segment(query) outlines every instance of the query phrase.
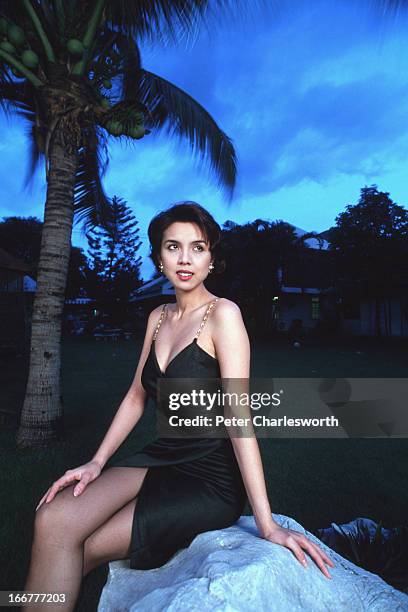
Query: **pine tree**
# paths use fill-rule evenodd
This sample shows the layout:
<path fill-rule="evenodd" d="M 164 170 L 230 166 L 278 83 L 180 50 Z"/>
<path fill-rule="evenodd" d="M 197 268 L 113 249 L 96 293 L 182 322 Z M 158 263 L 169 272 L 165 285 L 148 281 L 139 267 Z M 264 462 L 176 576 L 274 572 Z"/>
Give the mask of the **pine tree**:
<path fill-rule="evenodd" d="M 127 303 L 130 293 L 141 285 L 140 270 L 141 257 L 136 254 L 142 243 L 139 239 L 139 226 L 134 214 L 125 201 L 115 196 L 110 203 L 110 216 L 107 228 L 97 228 L 87 233 L 92 274 L 91 282 L 94 298 L 117 302 Z"/>

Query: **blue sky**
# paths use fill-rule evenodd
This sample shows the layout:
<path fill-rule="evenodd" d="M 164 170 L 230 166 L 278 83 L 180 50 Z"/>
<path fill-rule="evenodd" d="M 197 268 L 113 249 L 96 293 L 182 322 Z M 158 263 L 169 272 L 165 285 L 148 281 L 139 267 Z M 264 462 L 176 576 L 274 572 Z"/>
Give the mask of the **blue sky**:
<path fill-rule="evenodd" d="M 168 79 L 186 91 L 204 106 L 233 141 L 237 151 L 239 167 L 237 188 L 230 204 L 207 167 L 191 155 L 188 145 L 171 140 L 164 134 L 152 134 L 131 146 L 112 141 L 110 165 L 104 181 L 107 193 L 126 199 L 138 218 L 144 243 L 140 254 L 147 255 L 147 226 L 153 215 L 173 202 L 188 199 L 198 201 L 210 210 L 220 224 L 229 219 L 242 223 L 259 218 L 282 219 L 306 230 L 322 231 L 334 224 L 336 215 L 358 199 L 361 187 L 375 183 L 398 203 L 408 205 L 408 17 L 402 14 L 388 18 L 374 1 L 316 0 L 267 2 L 273 8 L 253 10 L 243 18 L 218 18 L 216 28 L 203 28 L 181 39 L 178 47 L 142 45 L 143 64 L 148 69 Z M 45 189 L 43 172 L 39 172 L 30 190 L 22 188 L 26 165 L 25 125 L 16 119 L 9 121 L 1 116 L 0 217 L 37 215 L 42 220 Z M 72 244 L 87 247 L 80 228 L 75 226 Z M 150 260 L 146 257 L 141 272 L 147 281 L 152 271 Z"/>

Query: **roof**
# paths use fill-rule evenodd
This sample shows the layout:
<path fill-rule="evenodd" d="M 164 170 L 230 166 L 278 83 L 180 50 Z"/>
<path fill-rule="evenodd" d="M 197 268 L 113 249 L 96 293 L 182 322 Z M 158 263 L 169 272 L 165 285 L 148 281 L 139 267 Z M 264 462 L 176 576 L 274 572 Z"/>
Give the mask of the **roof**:
<path fill-rule="evenodd" d="M 309 238 L 305 240 L 305 244 L 311 249 L 324 250 L 328 250 L 329 246 L 329 242 L 326 240 L 327 230 L 320 233 L 316 233 L 317 236 L 316 238 Z M 292 226 L 297 236 L 299 237 L 309 233 L 302 229 L 291 224 L 288 224 Z"/>
<path fill-rule="evenodd" d="M 143 300 L 147 298 L 169 295 L 175 296 L 175 291 L 173 286 L 168 280 L 165 276 L 161 276 L 146 283 L 136 290 L 133 293 L 130 298 L 130 302 L 135 302 Z"/>
<path fill-rule="evenodd" d="M 82 297 L 78 297 L 76 298 L 69 298 L 65 300 L 65 304 L 74 304 L 78 305 L 79 304 L 84 305 L 89 304 L 96 301 L 96 300 L 92 298 Z"/>
<path fill-rule="evenodd" d="M 0 248 L 0 268 L 17 271 L 24 273 L 32 273 L 32 265 L 27 263 L 4 250 L 5 249 Z"/>

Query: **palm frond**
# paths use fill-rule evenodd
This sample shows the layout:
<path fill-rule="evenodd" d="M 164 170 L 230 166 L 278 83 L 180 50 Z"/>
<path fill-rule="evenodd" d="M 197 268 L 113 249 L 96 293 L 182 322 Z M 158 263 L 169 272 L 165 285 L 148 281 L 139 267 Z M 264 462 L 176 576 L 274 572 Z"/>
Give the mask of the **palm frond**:
<path fill-rule="evenodd" d="M 13 81 L 5 75 L 3 79 L 0 82 L 0 105 L 4 113 L 8 115 L 14 112 L 25 111 L 29 110 L 30 106 L 30 97 L 32 101 L 32 96 L 29 95 L 30 90 L 27 83 L 20 83 Z"/>
<path fill-rule="evenodd" d="M 125 101 L 138 99 L 139 91 L 139 79 L 136 77 L 139 75 L 141 67 L 141 58 L 140 51 L 136 42 L 133 38 L 119 35 L 116 42 L 123 61 L 121 92 L 121 99 Z"/>
<path fill-rule="evenodd" d="M 39 166 L 40 162 L 42 162 L 44 158 L 45 137 L 42 130 L 33 124 L 28 134 L 29 142 L 29 161 L 26 174 L 25 183 L 25 187 L 29 186 Z"/>
<path fill-rule="evenodd" d="M 206 27 L 208 31 L 213 30 L 221 22 L 230 23 L 231 19 L 238 19 L 243 23 L 247 23 L 258 9 L 270 9 L 270 0 L 250 0 L 252 2 L 236 0 L 107 0 L 106 11 L 106 18 L 117 28 L 127 35 L 135 36 L 139 40 L 145 38 L 151 41 L 161 40 L 165 42 L 178 43 L 185 35 L 193 37 L 197 35 L 199 28 Z"/>
<path fill-rule="evenodd" d="M 175 41 L 180 35 L 180 31 L 189 31 L 194 27 L 198 19 L 203 17 L 207 8 L 208 0 L 108 0 L 106 10 L 108 19 L 123 32 L 140 37 L 154 38 L 163 38 L 166 34 Z M 218 0 L 220 6 L 230 4 L 227 0 Z"/>
<path fill-rule="evenodd" d="M 105 138 L 101 130 L 90 127 L 84 137 L 84 142 L 78 153 L 78 164 L 74 194 L 74 203 L 75 223 L 82 223 L 82 229 L 84 233 L 98 226 L 108 228 L 110 223 L 110 201 L 105 192 L 102 183 L 102 178 L 106 170 L 109 161 Z"/>
<path fill-rule="evenodd" d="M 170 135 L 182 138 L 187 138 L 194 153 L 207 160 L 219 179 L 220 184 L 227 188 L 231 196 L 235 185 L 237 169 L 237 163 L 235 151 L 231 140 L 220 128 L 208 112 L 195 100 L 185 92 L 165 79 L 146 70 L 142 69 L 139 84 L 139 101 L 148 108 L 149 113 L 145 121 L 147 127 L 159 129 L 166 128 Z"/>
<path fill-rule="evenodd" d="M 126 35 L 135 35 L 138 39 L 145 37 L 150 39 L 169 38 L 175 43 L 183 33 L 194 31 L 198 24 L 205 24 L 216 13 L 218 18 L 223 13 L 227 18 L 237 13 L 237 0 L 179 0 L 107 0 L 105 10 L 105 17 L 107 22 L 111 23 L 114 30 L 119 30 Z M 94 8 L 95 0 L 70 0 L 66 2 L 59 3 L 64 7 L 65 16 L 65 32 L 77 36 L 83 34 L 83 24 L 87 22 Z M 57 43 L 58 33 L 59 9 L 56 0 L 36 0 L 32 5 L 51 39 Z M 13 0 L 0 0 L 0 13 L 24 27 L 30 24 L 30 20 L 21 2 Z M 244 12 L 248 3 L 242 1 L 240 9 Z M 262 0 L 253 0 L 254 5 Z"/>
<path fill-rule="evenodd" d="M 4 82 L 0 83 L 0 104 L 4 111 L 8 116 L 14 114 L 23 118 L 29 125 L 28 135 L 29 139 L 29 161 L 25 181 L 27 187 L 33 178 L 44 153 L 45 147 L 45 135 L 44 128 L 40 127 L 40 120 L 41 114 L 35 94 L 34 89 L 29 82 L 17 83 L 13 81 Z"/>

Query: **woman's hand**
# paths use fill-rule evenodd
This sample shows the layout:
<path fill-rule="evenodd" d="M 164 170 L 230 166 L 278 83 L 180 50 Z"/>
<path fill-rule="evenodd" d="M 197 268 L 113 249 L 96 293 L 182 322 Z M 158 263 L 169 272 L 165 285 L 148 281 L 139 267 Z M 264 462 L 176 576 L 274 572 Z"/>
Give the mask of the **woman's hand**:
<path fill-rule="evenodd" d="M 80 481 L 74 489 L 73 494 L 76 496 L 80 495 L 88 484 L 97 478 L 100 474 L 102 470 L 102 466 L 97 461 L 93 460 L 89 462 L 78 467 L 78 468 L 67 470 L 64 475 L 52 484 L 41 499 L 36 508 L 36 512 L 44 502 L 49 504 L 58 492 L 75 481 Z"/>
<path fill-rule="evenodd" d="M 307 564 L 306 557 L 302 549 L 306 550 L 314 560 L 322 572 L 327 578 L 332 579 L 324 563 L 334 567 L 334 563 L 328 556 L 319 546 L 312 542 L 304 535 L 294 530 L 280 527 L 278 524 L 263 534 L 259 529 L 261 537 L 271 542 L 285 546 L 291 550 L 302 565 L 306 568 Z"/>

